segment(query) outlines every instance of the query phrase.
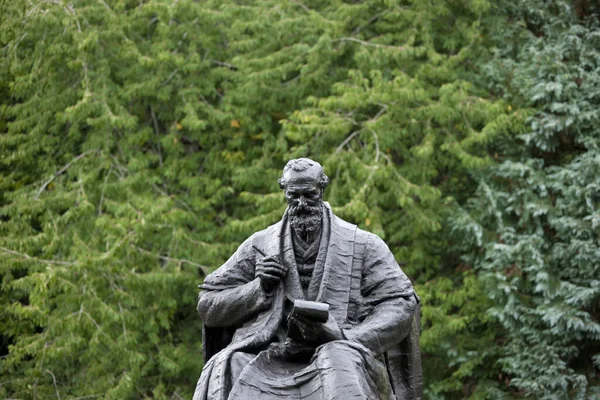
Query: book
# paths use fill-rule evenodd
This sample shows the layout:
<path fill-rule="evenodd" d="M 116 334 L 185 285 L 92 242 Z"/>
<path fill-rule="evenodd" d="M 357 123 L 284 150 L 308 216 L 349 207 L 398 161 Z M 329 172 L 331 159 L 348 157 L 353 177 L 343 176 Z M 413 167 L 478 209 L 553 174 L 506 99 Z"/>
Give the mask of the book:
<path fill-rule="evenodd" d="M 294 322 L 294 317 L 301 317 L 312 320 L 316 322 L 323 323 L 327 321 L 329 317 L 329 304 L 325 303 L 310 301 L 295 299 L 288 319 L 288 328 L 287 337 L 299 341 L 306 341 L 297 325 Z"/>

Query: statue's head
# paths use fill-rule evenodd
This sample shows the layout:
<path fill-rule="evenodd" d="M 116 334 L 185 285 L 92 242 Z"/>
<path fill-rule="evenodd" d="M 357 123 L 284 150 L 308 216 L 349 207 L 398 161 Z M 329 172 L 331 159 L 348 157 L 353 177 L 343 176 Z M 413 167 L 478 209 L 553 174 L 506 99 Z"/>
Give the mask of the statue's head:
<path fill-rule="evenodd" d="M 329 178 L 326 176 L 322 167 L 318 162 L 306 158 L 292 159 L 287 163 L 279 180 L 279 185 L 283 189 L 289 208 L 290 223 L 293 229 L 305 234 L 317 231 L 321 227 L 322 209 L 322 199 L 324 191 L 329 182 Z"/>

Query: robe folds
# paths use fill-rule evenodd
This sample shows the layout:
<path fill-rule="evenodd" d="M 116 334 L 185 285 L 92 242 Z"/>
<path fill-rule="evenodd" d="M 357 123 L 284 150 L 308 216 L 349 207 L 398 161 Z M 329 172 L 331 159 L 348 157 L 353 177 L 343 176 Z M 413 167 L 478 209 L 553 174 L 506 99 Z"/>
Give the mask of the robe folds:
<path fill-rule="evenodd" d="M 303 293 L 295 259 L 287 210 L 281 221 L 253 235 L 244 242 L 227 262 L 206 277 L 199 296 L 198 311 L 203 321 L 203 340 L 205 364 L 194 394 L 194 400 L 275 399 L 321 400 L 336 399 L 375 399 L 396 400 L 421 398 L 421 367 L 418 343 L 419 331 L 419 301 L 410 281 L 402 271 L 385 243 L 378 237 L 336 217 L 324 201 L 323 223 L 318 255 L 308 289 Z M 316 348 L 311 358 L 297 359 L 282 355 L 282 328 L 286 322 L 289 300 L 303 299 L 328 303 L 330 312 L 342 330 L 345 339 L 326 343 Z M 277 255 L 288 269 L 286 276 L 272 293 L 266 294 L 255 274 L 255 264 L 262 256 L 255 248 L 268 255 Z"/>

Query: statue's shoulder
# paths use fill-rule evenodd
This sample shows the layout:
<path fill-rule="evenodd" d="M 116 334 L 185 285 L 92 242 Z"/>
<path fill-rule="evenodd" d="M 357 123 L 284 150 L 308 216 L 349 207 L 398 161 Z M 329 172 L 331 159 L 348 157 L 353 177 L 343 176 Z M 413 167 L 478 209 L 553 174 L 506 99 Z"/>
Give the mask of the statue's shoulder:
<path fill-rule="evenodd" d="M 332 213 L 335 223 L 337 227 L 342 228 L 349 231 L 354 231 L 356 240 L 365 241 L 367 242 L 375 240 L 383 240 L 375 234 L 367 231 L 360 228 L 355 224 L 351 223 Z"/>
<path fill-rule="evenodd" d="M 250 248 L 254 246 L 258 247 L 265 251 L 266 244 L 274 242 L 274 238 L 281 232 L 282 221 L 278 221 L 277 223 L 273 224 L 262 230 L 256 232 L 246 239 L 240 247 L 243 248 Z"/>
<path fill-rule="evenodd" d="M 334 215 L 335 221 L 337 226 L 349 231 L 354 231 L 354 240 L 356 244 L 361 244 L 364 246 L 360 247 L 364 250 L 374 249 L 378 251 L 390 251 L 384 240 L 374 233 L 364 230 L 360 228 L 356 225 L 344 220 L 339 217 Z"/>
<path fill-rule="evenodd" d="M 383 240 L 377 235 L 371 232 L 364 230 L 360 228 L 357 228 L 357 233 L 356 233 L 359 237 L 367 242 L 379 241 Z"/>
<path fill-rule="evenodd" d="M 344 220 L 341 218 L 332 213 L 333 219 L 334 224 L 337 229 L 342 229 L 348 231 L 356 231 L 359 229 L 356 225 Z"/>
<path fill-rule="evenodd" d="M 264 229 L 256 232 L 249 238 L 251 238 L 255 240 L 257 239 L 261 239 L 266 237 L 270 237 L 273 235 L 277 235 L 281 230 L 282 221 L 281 220 L 276 223 L 271 225 Z"/>

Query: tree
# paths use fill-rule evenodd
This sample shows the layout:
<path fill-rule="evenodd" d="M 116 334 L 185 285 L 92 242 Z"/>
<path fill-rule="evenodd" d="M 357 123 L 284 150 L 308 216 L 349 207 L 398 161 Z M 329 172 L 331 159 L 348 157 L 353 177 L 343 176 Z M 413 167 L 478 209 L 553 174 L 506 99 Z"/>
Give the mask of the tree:
<path fill-rule="evenodd" d="M 194 315 L 194 294 L 206 264 L 221 261 L 232 248 L 217 241 L 221 199 L 232 192 L 218 178 L 220 134 L 205 134 L 206 125 L 222 121 L 214 106 L 219 102 L 218 84 L 224 79 L 218 56 L 223 53 L 218 30 L 219 18 L 194 2 L 81 1 L 74 4 L 59 2 L 3 2 L 3 53 L 2 62 L 3 91 L 10 94 L 3 99 L 0 170 L 0 210 L 2 295 L 1 300 L 3 354 L 1 397 L 45 398 L 49 397 L 156 398 L 190 396 L 201 368 L 200 326 Z"/>
<path fill-rule="evenodd" d="M 600 393 L 600 384 L 598 380 L 600 327 L 598 320 L 598 301 L 600 297 L 599 230 L 598 215 L 600 156 L 598 77 L 600 62 L 597 9 L 576 7 L 584 4 L 561 1 L 543 2 L 506 2 L 501 10 L 513 20 L 512 29 L 506 34 L 520 39 L 516 43 L 498 40 L 497 56 L 489 65 L 491 87 L 502 88 L 504 98 L 519 107 L 533 107 L 535 112 L 529 120 L 527 130 L 505 155 L 504 159 L 481 176 L 478 194 L 467 202 L 470 215 L 455 219 L 456 231 L 476 232 L 476 236 L 471 235 L 473 246 L 464 256 L 470 262 L 476 264 L 489 296 L 496 305 L 489 312 L 503 326 L 505 339 L 499 360 L 513 395 L 531 395 L 543 399 L 576 398 L 593 398 Z M 495 391 L 499 398 L 505 395 L 500 391 Z"/>

